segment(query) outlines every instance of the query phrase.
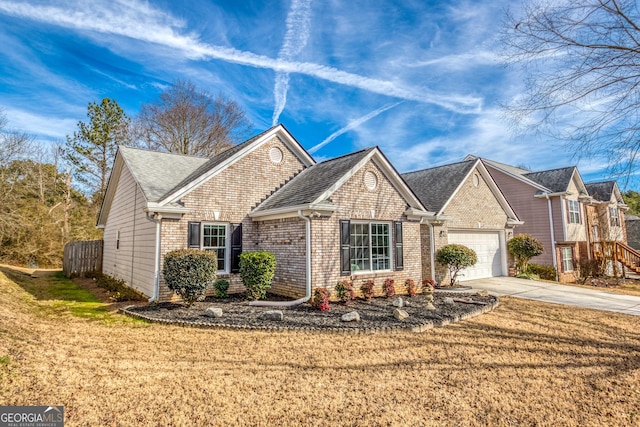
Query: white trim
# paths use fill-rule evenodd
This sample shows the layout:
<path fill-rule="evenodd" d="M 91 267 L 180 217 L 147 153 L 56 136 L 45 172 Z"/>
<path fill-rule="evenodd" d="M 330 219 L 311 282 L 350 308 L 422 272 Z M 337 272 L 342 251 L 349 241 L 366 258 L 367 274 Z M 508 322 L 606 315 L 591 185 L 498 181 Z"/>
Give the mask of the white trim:
<path fill-rule="evenodd" d="M 298 217 L 298 212 L 301 211 L 304 216 L 330 216 L 337 211 L 337 207 L 331 203 L 324 202 L 326 203 L 316 203 L 292 206 L 288 206 L 280 208 L 264 210 L 265 211 L 250 212 L 249 217 L 255 220 L 260 221 L 285 218 Z"/>
<path fill-rule="evenodd" d="M 206 221 L 202 221 L 200 227 L 200 249 L 204 251 L 210 249 L 214 250 L 214 252 L 216 248 L 222 248 L 219 246 L 204 246 L 204 234 L 205 226 L 224 226 L 225 230 L 225 243 L 224 247 L 225 251 L 224 260 L 224 269 L 216 271 L 219 274 L 230 274 L 230 258 L 231 246 L 230 248 L 231 237 L 230 233 L 231 233 L 230 223 L 226 222 Z"/>
<path fill-rule="evenodd" d="M 273 137 L 278 136 L 285 146 L 291 150 L 306 167 L 312 166 L 317 162 L 307 153 L 295 139 L 282 125 L 278 125 L 227 159 L 185 186 L 163 197 L 158 204 L 163 205 L 177 200 L 186 194 L 192 191 L 233 164 L 271 140 Z"/>

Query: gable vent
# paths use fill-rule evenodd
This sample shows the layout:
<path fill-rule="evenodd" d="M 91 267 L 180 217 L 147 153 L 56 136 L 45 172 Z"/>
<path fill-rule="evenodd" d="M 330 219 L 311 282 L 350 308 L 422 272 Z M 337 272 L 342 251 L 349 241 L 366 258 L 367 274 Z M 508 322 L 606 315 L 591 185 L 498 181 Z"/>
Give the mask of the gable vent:
<path fill-rule="evenodd" d="M 276 147 L 272 147 L 269 152 L 269 157 L 272 162 L 276 164 L 278 164 L 282 162 L 283 158 L 283 153 L 280 148 Z"/>
<path fill-rule="evenodd" d="M 378 179 L 376 174 L 375 173 L 371 171 L 367 171 L 364 176 L 364 182 L 365 186 L 368 190 L 372 191 L 376 189 L 378 183 Z"/>

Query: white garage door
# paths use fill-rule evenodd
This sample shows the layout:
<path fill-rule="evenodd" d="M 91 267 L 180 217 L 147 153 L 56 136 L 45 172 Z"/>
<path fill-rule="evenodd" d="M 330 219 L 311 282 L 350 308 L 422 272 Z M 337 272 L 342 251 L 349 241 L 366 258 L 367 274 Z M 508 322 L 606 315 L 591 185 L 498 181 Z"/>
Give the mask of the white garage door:
<path fill-rule="evenodd" d="M 448 236 L 449 243 L 454 243 L 463 245 L 472 249 L 476 252 L 478 260 L 477 264 L 472 267 L 463 269 L 459 274 L 460 281 L 499 276 L 503 275 L 502 264 L 502 259 L 500 245 L 500 234 L 497 232 L 463 232 L 449 231 Z"/>

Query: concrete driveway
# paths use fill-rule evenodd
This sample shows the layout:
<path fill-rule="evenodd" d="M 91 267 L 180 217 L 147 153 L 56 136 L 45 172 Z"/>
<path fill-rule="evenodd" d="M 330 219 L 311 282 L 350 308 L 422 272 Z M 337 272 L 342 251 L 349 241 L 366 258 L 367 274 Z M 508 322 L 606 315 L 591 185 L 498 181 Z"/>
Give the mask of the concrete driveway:
<path fill-rule="evenodd" d="M 477 289 L 487 289 L 490 293 L 500 296 L 504 295 L 540 301 L 622 313 L 640 316 L 640 296 L 633 296 L 609 293 L 593 289 L 588 289 L 545 282 L 507 277 L 493 277 L 495 278 L 479 279 L 462 282 L 461 285 L 470 286 Z"/>

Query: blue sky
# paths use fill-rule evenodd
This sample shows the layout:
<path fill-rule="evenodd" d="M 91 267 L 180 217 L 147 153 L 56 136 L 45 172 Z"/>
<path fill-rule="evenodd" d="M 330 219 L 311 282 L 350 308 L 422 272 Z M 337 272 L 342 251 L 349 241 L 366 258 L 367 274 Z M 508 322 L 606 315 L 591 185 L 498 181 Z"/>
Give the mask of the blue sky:
<path fill-rule="evenodd" d="M 236 100 L 247 112 L 257 133 L 280 121 L 318 161 L 377 144 L 401 173 L 462 160 L 467 153 L 538 170 L 577 164 L 586 182 L 608 179 L 605 160 L 577 160 L 558 143 L 545 137 L 514 135 L 498 106 L 521 94 L 523 77 L 518 70 L 502 66 L 497 31 L 506 7 L 517 8 L 517 3 L 504 0 L 457 1 L 385 0 L 208 1 L 72 0 L 60 1 L 0 0 L 0 105 L 12 126 L 35 135 L 42 143 L 59 142 L 75 131 L 78 120 L 86 120 L 87 103 L 107 97 L 116 99 L 130 117 L 137 114 L 141 104 L 155 100 L 159 93 L 177 79 L 186 79 L 214 94 L 222 93 Z"/>

